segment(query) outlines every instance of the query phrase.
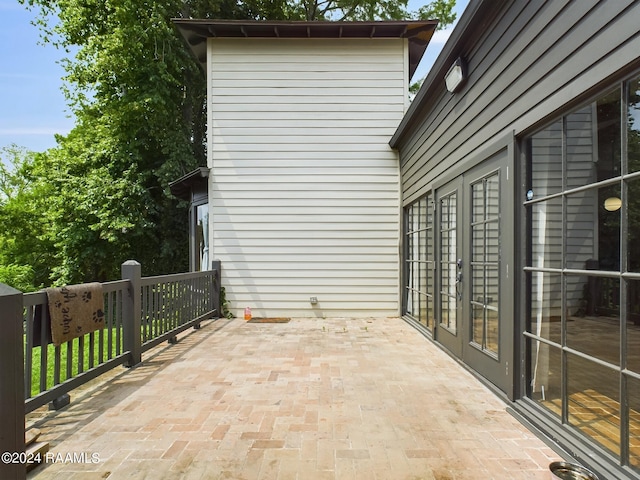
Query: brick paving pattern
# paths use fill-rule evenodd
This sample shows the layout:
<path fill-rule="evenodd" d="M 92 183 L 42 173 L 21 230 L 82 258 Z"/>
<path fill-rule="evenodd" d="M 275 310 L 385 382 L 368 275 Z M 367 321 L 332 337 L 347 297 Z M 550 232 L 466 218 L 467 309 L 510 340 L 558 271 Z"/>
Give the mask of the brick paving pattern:
<path fill-rule="evenodd" d="M 72 405 L 57 412 L 38 411 L 27 419 L 42 431 L 41 439 L 49 442 L 58 462 L 39 466 L 27 478 L 71 480 L 116 479 L 367 480 L 550 479 L 549 464 L 561 458 L 505 411 L 505 404 L 460 365 L 399 318 L 343 319 L 293 319 L 288 324 L 248 324 L 240 319 L 223 319 L 203 324 L 203 328 L 181 336 L 178 344 L 158 346 L 143 357 L 143 364 L 132 370 L 117 369 L 72 395 Z M 69 454 L 82 461 L 62 461 Z M 92 464 L 92 453 L 100 458 Z"/>

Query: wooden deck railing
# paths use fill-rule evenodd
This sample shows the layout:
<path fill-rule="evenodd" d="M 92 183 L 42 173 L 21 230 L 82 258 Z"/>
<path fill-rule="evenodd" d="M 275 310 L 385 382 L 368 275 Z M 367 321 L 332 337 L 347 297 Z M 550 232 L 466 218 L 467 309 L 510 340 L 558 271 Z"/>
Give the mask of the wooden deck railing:
<path fill-rule="evenodd" d="M 0 399 L 0 453 L 8 452 L 25 453 L 24 415 L 49 402 L 55 408 L 69 403 L 68 392 L 121 364 L 130 367 L 141 363 L 144 352 L 164 341 L 175 342 L 177 334 L 189 328 L 198 328 L 203 320 L 220 316 L 220 262 L 214 262 L 213 270 L 142 278 L 140 263 L 129 261 L 122 264 L 122 280 L 102 284 L 104 299 L 105 327 L 59 346 L 49 344 L 47 296 L 45 291 L 25 294 L 0 283 Z M 0 462 L 0 478 L 25 478 L 25 465 Z"/>

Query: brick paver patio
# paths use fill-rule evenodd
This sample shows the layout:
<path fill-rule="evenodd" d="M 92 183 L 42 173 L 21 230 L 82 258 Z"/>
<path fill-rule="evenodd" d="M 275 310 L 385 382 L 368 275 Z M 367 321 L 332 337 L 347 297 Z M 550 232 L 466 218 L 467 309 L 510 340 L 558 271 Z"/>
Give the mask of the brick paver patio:
<path fill-rule="evenodd" d="M 287 324 L 249 324 L 240 319 L 210 321 L 200 330 L 184 334 L 177 345 L 161 345 L 143 357 L 143 364 L 132 370 L 117 369 L 72 395 L 72 405 L 58 412 L 37 411 L 27 419 L 42 431 L 41 439 L 51 442 L 49 462 L 31 472 L 28 478 L 69 480 L 82 479 L 175 479 L 288 480 L 519 479 L 549 479 L 548 463 L 561 458 L 505 411 L 505 404 L 461 366 L 399 318 L 346 319 L 293 319 Z"/>

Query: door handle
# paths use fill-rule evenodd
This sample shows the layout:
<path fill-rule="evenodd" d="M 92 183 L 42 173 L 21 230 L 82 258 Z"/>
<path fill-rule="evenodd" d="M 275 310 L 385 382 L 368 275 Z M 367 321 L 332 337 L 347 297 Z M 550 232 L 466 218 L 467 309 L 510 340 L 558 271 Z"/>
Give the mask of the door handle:
<path fill-rule="evenodd" d="M 458 270 L 457 274 L 456 275 L 456 283 L 455 281 L 456 288 L 456 292 L 458 299 L 458 300 L 462 300 L 462 293 L 460 287 L 459 289 L 459 285 L 461 285 L 463 277 L 462 271 L 461 271 L 463 263 L 462 259 L 458 259 L 456 263 Z"/>

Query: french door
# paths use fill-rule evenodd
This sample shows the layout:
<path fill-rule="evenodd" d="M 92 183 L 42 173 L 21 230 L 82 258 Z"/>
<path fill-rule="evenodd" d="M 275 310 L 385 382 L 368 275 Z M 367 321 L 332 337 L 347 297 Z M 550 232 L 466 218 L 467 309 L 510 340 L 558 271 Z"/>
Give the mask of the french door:
<path fill-rule="evenodd" d="M 462 326 L 463 274 L 462 223 L 463 205 L 462 176 L 437 189 L 435 198 L 438 240 L 437 244 L 436 267 L 438 279 L 436 335 L 436 340 L 458 357 L 462 357 Z"/>
<path fill-rule="evenodd" d="M 437 279 L 436 340 L 507 394 L 512 386 L 513 328 L 513 279 L 509 278 L 508 263 L 503 255 L 511 251 L 512 238 L 508 232 L 511 225 L 502 225 L 513 207 L 507 204 L 505 192 L 510 188 L 505 164 L 507 157 L 506 151 L 436 189 L 435 201 L 437 224 Z"/>

